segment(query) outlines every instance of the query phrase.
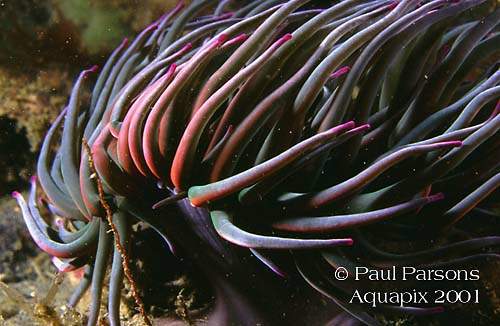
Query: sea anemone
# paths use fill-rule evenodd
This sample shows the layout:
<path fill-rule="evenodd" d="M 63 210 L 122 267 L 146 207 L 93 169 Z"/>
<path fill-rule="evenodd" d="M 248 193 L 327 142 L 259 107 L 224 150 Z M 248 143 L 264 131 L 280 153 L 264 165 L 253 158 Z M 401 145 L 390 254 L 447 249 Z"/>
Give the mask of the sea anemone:
<path fill-rule="evenodd" d="M 491 198 L 500 184 L 499 162 L 500 94 L 498 11 L 495 0 L 449 0 L 241 1 L 200 0 L 185 7 L 180 4 L 142 31 L 130 44 L 126 39 L 110 56 L 97 77 L 88 100 L 84 86 L 97 71 L 97 66 L 83 71 L 76 80 L 68 104 L 51 126 L 42 145 L 28 201 L 14 192 L 31 235 L 39 247 L 50 255 L 58 269 L 64 272 L 85 266 L 85 275 L 68 304 L 74 307 L 89 286 L 92 292 L 87 325 L 97 324 L 106 272 L 110 263 L 108 318 L 111 325 L 120 325 L 119 306 L 125 273 L 145 321 L 149 323 L 129 265 L 128 249 L 134 222 L 142 221 L 158 232 L 175 255 L 193 262 L 212 287 L 216 299 L 208 318 L 209 323 L 243 325 L 293 323 L 340 324 L 352 317 L 369 325 L 377 325 L 376 312 L 424 315 L 442 312 L 447 306 L 428 304 L 401 305 L 386 303 L 375 306 L 348 301 L 354 290 L 372 289 L 375 283 L 357 281 L 353 276 L 358 265 L 378 271 L 393 266 L 446 269 L 458 265 L 498 259 L 499 235 L 485 225 L 496 216 Z M 335 303 L 318 304 L 319 293 L 309 290 L 307 284 Z M 339 266 L 347 272 L 345 281 L 334 277 Z M 393 282 L 391 289 L 408 288 L 408 283 Z M 37 182 L 43 190 L 42 202 L 37 200 Z M 342 314 L 334 307 L 341 306 L 351 317 Z"/>

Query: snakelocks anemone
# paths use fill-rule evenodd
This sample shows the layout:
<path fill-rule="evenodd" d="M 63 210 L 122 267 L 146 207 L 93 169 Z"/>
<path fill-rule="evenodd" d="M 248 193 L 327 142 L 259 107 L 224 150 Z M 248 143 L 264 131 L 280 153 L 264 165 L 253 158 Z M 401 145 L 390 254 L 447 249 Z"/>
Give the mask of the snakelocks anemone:
<path fill-rule="evenodd" d="M 500 14 L 496 1 L 478 0 L 211 1 L 196 0 L 187 5 L 180 3 L 130 41 L 124 40 L 109 57 L 103 67 L 84 70 L 76 80 L 68 102 L 45 136 L 28 200 L 14 192 L 32 238 L 62 272 L 85 267 L 85 275 L 68 304 L 74 307 L 89 287 L 91 296 L 87 325 L 98 324 L 104 286 L 109 288 L 107 314 L 102 313 L 111 325 L 120 325 L 119 305 L 125 276 L 132 283 L 133 293 L 146 323 L 150 323 L 133 280 L 127 249 L 133 247 L 132 225 L 140 221 L 158 232 L 175 256 L 191 261 L 208 282 L 215 297 L 204 321 L 214 325 L 312 325 L 352 323 L 379 324 L 376 314 L 438 314 L 449 309 L 446 304 L 420 303 L 401 305 L 388 302 L 374 306 L 351 301 L 353 292 L 371 290 L 375 285 L 354 279 L 355 267 L 383 270 L 393 266 L 413 266 L 420 269 L 445 268 L 499 260 L 500 232 L 487 226 L 498 219 L 493 198 L 500 184 L 499 30 Z M 389 286 L 393 290 L 409 288 L 409 284 L 395 282 Z M 340 265 L 346 273 L 342 281 L 336 272 Z M 431 285 L 417 282 L 415 289 Z"/>

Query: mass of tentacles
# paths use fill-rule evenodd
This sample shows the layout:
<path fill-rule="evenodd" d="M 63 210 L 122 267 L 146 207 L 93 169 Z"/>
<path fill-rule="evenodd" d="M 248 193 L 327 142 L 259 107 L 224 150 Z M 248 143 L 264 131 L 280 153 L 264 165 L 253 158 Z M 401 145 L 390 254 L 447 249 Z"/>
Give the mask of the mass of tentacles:
<path fill-rule="evenodd" d="M 216 325 L 274 324 L 307 316 L 307 297 L 327 297 L 334 303 L 317 306 L 324 311 L 315 315 L 317 323 L 348 316 L 331 307 L 342 307 L 351 317 L 369 325 L 378 325 L 375 313 L 432 314 L 442 312 L 447 307 L 428 305 L 402 306 L 387 304 L 374 307 L 345 303 L 354 289 L 371 285 L 353 281 L 352 272 L 357 265 L 380 269 L 403 264 L 425 268 L 499 260 L 500 234 L 487 226 L 499 214 L 493 198 L 500 184 L 500 107 L 499 103 L 500 13 L 496 1 L 466 0 L 225 1 L 204 0 L 181 3 L 142 31 L 133 41 L 124 40 L 101 67 L 84 70 L 76 80 L 68 102 L 45 136 L 28 200 L 14 192 L 32 238 L 62 272 L 84 267 L 86 273 L 68 304 L 74 307 L 90 287 L 91 302 L 88 312 L 88 325 L 98 324 L 104 287 L 109 287 L 106 317 L 111 325 L 120 325 L 119 305 L 125 276 L 134 285 L 127 249 L 134 247 L 132 225 L 139 221 L 158 232 L 174 255 L 192 262 L 211 286 L 215 299 L 206 319 Z M 341 282 L 333 277 L 337 266 L 347 267 L 348 279 Z M 135 288 L 136 303 L 140 305 L 140 296 Z M 148 323 L 144 307 L 139 307 Z"/>

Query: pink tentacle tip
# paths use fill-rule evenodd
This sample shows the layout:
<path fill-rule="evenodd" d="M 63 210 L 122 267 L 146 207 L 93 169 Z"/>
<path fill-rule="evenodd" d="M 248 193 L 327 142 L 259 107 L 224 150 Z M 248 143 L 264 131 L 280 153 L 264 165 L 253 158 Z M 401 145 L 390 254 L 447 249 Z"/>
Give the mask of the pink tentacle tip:
<path fill-rule="evenodd" d="M 387 5 L 387 9 L 389 10 L 393 10 L 395 8 L 399 5 L 399 1 L 395 1 Z"/>
<path fill-rule="evenodd" d="M 36 183 L 37 181 L 37 177 L 38 176 L 34 175 L 30 177 L 30 183 Z"/>
<path fill-rule="evenodd" d="M 439 142 L 429 145 L 432 146 L 435 148 L 439 148 L 454 147 L 460 147 L 464 144 L 462 143 L 464 142 L 456 140 L 458 141 L 453 140 L 455 141 L 451 141 Z"/>
<path fill-rule="evenodd" d="M 352 246 L 354 244 L 354 240 L 350 238 L 349 238 L 345 240 L 345 245 L 348 246 Z"/>
<path fill-rule="evenodd" d="M 334 79 L 343 76 L 343 75 L 348 73 L 351 69 L 349 66 L 345 66 L 343 67 L 342 67 L 337 70 L 330 75 L 330 78 Z"/>
<path fill-rule="evenodd" d="M 292 37 L 293 37 L 291 33 L 288 33 L 284 35 L 277 41 L 280 45 L 292 39 Z"/>
<path fill-rule="evenodd" d="M 217 18 L 222 19 L 226 19 L 231 18 L 234 14 L 234 12 L 226 12 L 228 13 L 224 13 L 218 16 L 220 17 Z"/>
<path fill-rule="evenodd" d="M 22 197 L 22 195 L 17 191 L 13 191 L 11 194 L 12 197 L 16 199 L 18 199 Z"/>
<path fill-rule="evenodd" d="M 183 0 L 179 0 L 176 5 L 175 4 L 174 10 L 179 10 L 183 8 L 184 8 L 185 4 L 185 1 Z"/>
<path fill-rule="evenodd" d="M 220 34 L 216 40 L 216 41 L 219 45 L 222 44 L 228 40 L 229 36 L 228 34 L 222 33 L 224 34 Z"/>
<path fill-rule="evenodd" d="M 126 36 L 122 41 L 120 45 L 118 46 L 121 47 L 127 47 L 129 43 L 129 40 Z"/>
<path fill-rule="evenodd" d="M 329 135 L 335 135 L 341 132 L 343 132 L 347 130 L 349 130 L 355 127 L 355 123 L 354 121 L 350 121 L 345 123 L 344 124 L 338 125 L 327 130 L 323 132 L 324 134 Z"/>
<path fill-rule="evenodd" d="M 338 127 L 331 128 L 334 129 L 340 127 L 343 129 L 351 129 L 355 127 L 356 125 L 355 121 L 351 120 L 343 124 L 336 126 Z"/>
<path fill-rule="evenodd" d="M 241 43 L 245 41 L 249 36 L 245 33 L 243 33 L 233 38 L 226 43 L 226 44 L 233 45 L 231 44 Z"/>
<path fill-rule="evenodd" d="M 156 30 L 159 26 L 159 23 L 158 22 L 154 22 L 144 29 L 144 31 L 152 31 Z"/>
<path fill-rule="evenodd" d="M 445 309 L 443 306 L 439 306 L 437 307 L 433 307 L 429 309 L 430 313 L 442 313 L 446 310 Z"/>
<path fill-rule="evenodd" d="M 167 71 L 167 75 L 168 74 L 174 73 L 177 67 L 177 64 L 176 63 L 172 63 L 169 67 Z"/>
<path fill-rule="evenodd" d="M 364 131 L 371 129 L 371 125 L 369 124 L 362 124 L 364 125 L 360 125 L 350 130 L 349 132 L 353 132 Z"/>
<path fill-rule="evenodd" d="M 449 145 L 447 146 L 456 147 L 460 147 L 464 144 L 463 143 L 462 141 L 448 141 L 450 142 L 445 142 L 445 144 Z"/>
<path fill-rule="evenodd" d="M 494 109 L 488 119 L 489 120 L 490 120 L 496 117 L 500 112 L 500 100 L 498 100 Z"/>
<path fill-rule="evenodd" d="M 282 278 L 286 279 L 289 278 L 288 274 L 283 271 L 279 269 L 275 268 L 276 269 L 272 269 L 276 274 Z"/>
<path fill-rule="evenodd" d="M 98 71 L 99 67 L 98 65 L 94 65 L 88 69 L 83 71 L 82 73 L 83 77 L 87 77 L 90 73 L 96 73 Z"/>
<path fill-rule="evenodd" d="M 430 203 L 442 200 L 446 197 L 445 196 L 443 193 L 438 193 L 434 195 L 432 195 L 427 197 L 428 202 Z"/>
<path fill-rule="evenodd" d="M 171 243 L 167 243 L 167 247 L 168 246 L 170 251 L 174 257 L 177 257 L 178 256 L 177 253 L 176 247 L 172 244 Z"/>
<path fill-rule="evenodd" d="M 186 52 L 192 49 L 193 46 L 191 42 L 188 43 L 184 46 L 183 47 L 181 50 L 182 52 Z"/>

